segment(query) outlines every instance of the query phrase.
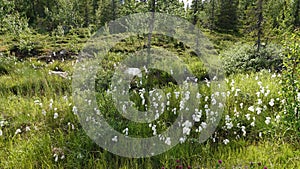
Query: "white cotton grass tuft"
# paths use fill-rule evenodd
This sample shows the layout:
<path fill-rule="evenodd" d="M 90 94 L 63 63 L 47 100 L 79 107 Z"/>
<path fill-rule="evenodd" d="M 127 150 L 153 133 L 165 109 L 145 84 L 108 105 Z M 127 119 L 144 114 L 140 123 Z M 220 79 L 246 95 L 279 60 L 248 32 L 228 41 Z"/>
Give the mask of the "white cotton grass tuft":
<path fill-rule="evenodd" d="M 226 146 L 230 141 L 228 139 L 224 139 L 223 142 Z"/>
<path fill-rule="evenodd" d="M 170 137 L 167 137 L 165 140 L 165 144 L 170 145 L 171 145 L 171 141 Z"/>
<path fill-rule="evenodd" d="M 268 123 L 269 125 L 271 121 L 271 117 L 266 117 L 265 123 L 268 125 Z"/>
<path fill-rule="evenodd" d="M 42 111 L 42 115 L 46 116 L 47 112 L 43 109 Z"/>
<path fill-rule="evenodd" d="M 116 136 L 115 135 L 112 139 L 113 142 L 117 142 L 118 141 L 118 137 Z"/>
<path fill-rule="evenodd" d="M 269 104 L 272 108 L 274 105 L 274 101 L 276 101 L 272 98 L 269 103 Z"/>
<path fill-rule="evenodd" d="M 254 106 L 250 106 L 248 109 L 249 111 L 254 112 Z"/>
<path fill-rule="evenodd" d="M 54 113 L 53 118 L 56 119 L 57 119 L 59 115 L 57 114 L 59 113 Z"/>
<path fill-rule="evenodd" d="M 15 135 L 20 134 L 22 132 L 21 129 L 17 129 L 15 132 Z"/>
<path fill-rule="evenodd" d="M 128 130 L 130 129 L 126 128 L 122 131 L 125 135 L 126 136 L 128 136 Z"/>

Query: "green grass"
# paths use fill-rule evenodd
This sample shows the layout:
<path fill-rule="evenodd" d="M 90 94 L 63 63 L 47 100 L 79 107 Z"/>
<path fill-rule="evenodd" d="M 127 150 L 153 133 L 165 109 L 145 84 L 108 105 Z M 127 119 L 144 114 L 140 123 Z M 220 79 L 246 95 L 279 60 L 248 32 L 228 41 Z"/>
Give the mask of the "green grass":
<path fill-rule="evenodd" d="M 275 122 L 276 115 L 281 115 L 282 109 L 279 101 L 283 99 L 279 92 L 281 88 L 279 77 L 272 78 L 272 73 L 265 71 L 256 73 L 231 75 L 228 79 L 227 90 L 232 93 L 227 99 L 221 122 L 217 129 L 216 142 L 210 139 L 202 144 L 195 142 L 196 133 L 192 133 L 185 143 L 177 145 L 172 149 L 162 154 L 147 158 L 138 159 L 121 157 L 113 154 L 100 147 L 89 138 L 80 123 L 78 118 L 72 110 L 74 105 L 72 100 L 71 77 L 73 71 L 74 59 L 63 62 L 46 63 L 37 61 L 34 57 L 21 61 L 15 58 L 9 58 L 0 58 L 0 129 L 3 133 L 0 137 L 0 168 L 107 168 L 135 169 L 148 168 L 158 169 L 163 167 L 172 169 L 182 165 L 186 168 L 190 166 L 194 168 L 254 168 L 261 169 L 265 166 L 269 168 L 279 169 L 286 168 L 298 168 L 300 164 L 299 137 L 293 132 L 289 132 L 281 122 Z M 151 135 L 151 128 L 146 128 L 147 125 L 138 125 L 130 124 L 123 120 L 114 123 L 114 119 L 110 119 L 112 124 L 120 131 L 129 124 L 129 135 L 138 135 L 143 132 L 146 136 Z M 189 64 L 199 77 L 203 75 L 205 71 L 201 62 L 197 59 L 191 58 L 188 50 L 180 49 L 180 57 Z M 108 70 L 112 69 L 114 62 L 120 61 L 120 54 L 112 53 L 104 63 L 108 67 L 101 80 L 110 77 Z M 259 115 L 247 109 L 251 106 L 257 106 L 259 97 L 267 108 Z M 158 132 L 164 130 L 167 126 L 165 122 L 174 117 L 165 113 L 161 119 L 163 124 L 157 128 Z M 68 79 L 55 75 L 49 75 L 49 71 L 61 70 L 69 73 Z M 259 80 L 265 90 L 271 90 L 267 96 L 258 97 L 256 92 L 260 91 Z M 115 50 L 125 49 L 134 51 L 138 45 L 134 44 L 127 48 L 124 44 L 120 43 Z M 230 129 L 223 128 L 226 124 L 225 118 L 227 114 L 232 120 L 234 127 Z M 220 49 L 228 45 L 237 37 L 229 36 L 220 45 Z M 115 109 L 108 108 L 104 114 L 111 118 L 115 113 Z M 238 123 L 245 126 L 247 133 L 244 137 L 241 128 L 237 127 Z M 268 105 L 272 98 L 277 99 L 274 106 Z M 271 117 L 271 123 L 266 125 L 265 121 L 266 117 Z M 256 117 L 255 126 L 251 126 L 252 117 Z M 168 86 L 162 89 L 166 91 L 172 91 L 172 87 Z M 172 48 L 176 52 L 175 46 L 168 44 L 163 46 Z M 231 140 L 226 146 L 223 142 L 224 138 Z M 210 35 L 217 39 L 226 35 Z M 251 114 L 251 120 L 247 120 L 245 114 Z M 241 116 L 235 116 L 235 107 Z M 235 96 L 236 89 L 240 89 L 237 96 Z M 103 97 L 99 97 L 99 102 L 104 101 Z M 218 164 L 218 160 L 222 160 L 222 164 Z M 110 106 L 110 101 L 104 105 Z M 243 109 L 239 106 L 243 102 Z M 261 131 L 262 137 L 258 137 Z M 201 90 L 206 91 L 206 87 Z M 20 130 L 20 134 L 15 132 Z"/>

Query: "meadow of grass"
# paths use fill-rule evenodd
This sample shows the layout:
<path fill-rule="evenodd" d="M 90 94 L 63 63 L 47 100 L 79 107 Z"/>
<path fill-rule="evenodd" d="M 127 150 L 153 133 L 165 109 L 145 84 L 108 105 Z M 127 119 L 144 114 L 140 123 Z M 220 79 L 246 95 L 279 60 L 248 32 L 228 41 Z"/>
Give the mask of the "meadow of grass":
<path fill-rule="evenodd" d="M 281 74 L 266 70 L 259 72 L 237 74 L 226 77 L 226 91 L 218 94 L 226 98 L 222 118 L 215 133 L 204 143 L 197 143 L 196 139 L 198 127 L 203 126 L 200 122 L 191 128 L 191 133 L 184 141 L 165 153 L 148 158 L 137 159 L 121 157 L 113 154 L 100 147 L 89 138 L 82 127 L 76 113 L 76 108 L 72 100 L 71 78 L 76 60 L 55 61 L 48 63 L 40 61 L 33 57 L 21 60 L 12 56 L 0 58 L 0 164 L 0 168 L 120 168 L 124 169 L 159 168 L 276 168 L 298 168 L 300 164 L 299 138 L 296 131 L 285 126 L 283 106 L 284 99 L 281 92 Z M 152 136 L 157 129 L 158 133 L 166 128 L 170 119 L 174 118 L 171 113 L 166 111 L 162 118 L 157 121 L 157 128 L 153 129 L 147 125 L 139 125 L 123 120 L 114 123 L 113 118 L 111 124 L 120 132 L 128 127 L 128 135 L 138 135 L 143 133 L 147 136 Z M 205 79 L 205 69 L 201 68 L 201 63 L 196 60 L 189 63 L 199 78 Z M 105 115 L 116 118 L 116 109 L 103 109 L 106 107 L 99 107 L 106 111 Z M 192 60 L 184 50 L 176 49 L 180 56 L 186 61 Z M 112 75 L 108 72 L 104 72 L 100 80 L 103 86 L 109 86 L 104 79 Z M 117 54 L 113 53 L 108 56 L 114 58 L 102 64 L 109 65 L 119 59 Z M 55 69 L 68 73 L 66 77 L 51 74 Z M 211 101 L 212 97 L 210 92 L 204 92 L 203 98 L 208 97 L 207 102 Z M 162 90 L 174 92 L 172 86 L 167 86 Z M 102 102 L 106 96 L 100 95 L 97 101 Z M 120 44 L 118 52 L 122 52 L 125 47 Z M 140 96 L 132 94 L 133 100 L 138 100 Z M 144 105 L 137 101 L 137 107 Z M 110 106 L 110 101 L 104 105 Z M 176 47 L 170 47 L 175 51 Z M 99 94 L 104 91 L 98 90 Z"/>

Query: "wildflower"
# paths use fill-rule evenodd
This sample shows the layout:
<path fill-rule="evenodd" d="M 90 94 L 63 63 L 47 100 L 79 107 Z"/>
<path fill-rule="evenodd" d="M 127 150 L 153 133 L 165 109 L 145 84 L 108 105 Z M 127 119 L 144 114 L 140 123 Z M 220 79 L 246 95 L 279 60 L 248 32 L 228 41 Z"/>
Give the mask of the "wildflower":
<path fill-rule="evenodd" d="M 199 93 L 197 93 L 196 96 L 197 99 L 199 99 L 203 96 Z"/>
<path fill-rule="evenodd" d="M 53 99 L 50 99 L 50 101 L 49 108 L 52 109 L 53 103 Z"/>
<path fill-rule="evenodd" d="M 243 136 L 246 136 L 246 133 L 245 126 L 240 127 L 242 128 Z"/>
<path fill-rule="evenodd" d="M 221 164 L 222 164 L 222 160 L 218 160 L 218 163 Z"/>
<path fill-rule="evenodd" d="M 240 103 L 240 108 L 243 109 L 243 103 Z"/>
<path fill-rule="evenodd" d="M 270 122 L 271 118 L 270 117 L 266 117 L 265 123 L 268 125 Z"/>
<path fill-rule="evenodd" d="M 178 99 L 180 92 L 174 92 L 176 99 Z"/>
<path fill-rule="evenodd" d="M 198 109 L 195 109 L 195 114 L 192 115 L 193 119 L 195 122 L 199 122 L 202 115 L 202 110 L 198 111 Z"/>
<path fill-rule="evenodd" d="M 265 167 L 264 165 L 264 169 L 267 169 L 266 165 Z"/>
<path fill-rule="evenodd" d="M 183 134 L 189 135 L 191 130 L 190 128 L 192 127 L 192 123 L 191 122 L 187 120 L 188 121 L 186 121 L 182 124 L 183 128 Z"/>
<path fill-rule="evenodd" d="M 227 129 L 231 129 L 233 126 L 232 122 L 228 123 L 226 123 Z"/>
<path fill-rule="evenodd" d="M 228 141 L 230 140 L 226 139 L 222 141 L 224 142 L 223 143 L 226 145 L 230 142 Z"/>
<path fill-rule="evenodd" d="M 174 114 L 175 116 L 176 114 L 176 110 L 178 109 L 174 108 L 173 107 L 172 111 Z"/>
<path fill-rule="evenodd" d="M 250 114 L 246 114 L 245 116 L 248 121 L 250 120 Z"/>
<path fill-rule="evenodd" d="M 112 139 L 113 142 L 117 142 L 118 140 L 117 136 L 114 136 Z"/>
<path fill-rule="evenodd" d="M 211 103 L 212 101 L 212 105 L 215 105 L 217 102 L 215 98 L 212 98 Z"/>
<path fill-rule="evenodd" d="M 75 106 L 73 106 L 72 111 L 76 116 L 78 113 L 77 107 Z"/>
<path fill-rule="evenodd" d="M 280 115 L 277 115 L 276 118 L 276 122 L 278 123 L 280 119 Z"/>
<path fill-rule="evenodd" d="M 200 125 L 195 131 L 198 133 L 202 131 L 202 127 Z"/>
<path fill-rule="evenodd" d="M 180 110 L 183 110 L 184 108 L 184 101 L 182 99 L 180 102 Z"/>
<path fill-rule="evenodd" d="M 234 115 L 235 117 L 239 117 L 240 113 L 236 111 Z"/>
<path fill-rule="evenodd" d="M 248 109 L 249 111 L 254 112 L 254 106 L 250 106 Z"/>
<path fill-rule="evenodd" d="M 271 90 L 267 90 L 267 92 L 263 95 L 268 96 L 270 92 L 270 91 Z"/>
<path fill-rule="evenodd" d="M 259 105 L 262 104 L 262 100 L 260 99 L 258 99 L 258 103 Z"/>
<path fill-rule="evenodd" d="M 19 134 L 20 132 L 21 134 L 21 129 L 17 129 L 15 132 L 15 135 Z"/>
<path fill-rule="evenodd" d="M 262 86 L 262 82 L 260 81 L 259 81 L 256 83 L 260 86 Z"/>
<path fill-rule="evenodd" d="M 170 137 L 167 137 L 165 141 L 165 142 L 167 145 L 171 145 L 171 142 Z"/>
<path fill-rule="evenodd" d="M 30 127 L 28 126 L 27 125 L 25 129 L 26 133 L 28 131 L 30 131 Z"/>
<path fill-rule="evenodd" d="M 100 115 L 100 110 L 96 108 L 94 108 L 95 113 L 98 115 Z"/>
<path fill-rule="evenodd" d="M 128 128 L 126 128 L 123 130 L 123 134 L 124 132 L 127 137 L 128 133 Z"/>
<path fill-rule="evenodd" d="M 186 141 L 186 137 L 181 137 L 179 140 L 179 141 L 181 144 L 185 142 Z"/>
<path fill-rule="evenodd" d="M 267 110 L 267 106 L 265 104 L 263 107 L 263 110 Z"/>
<path fill-rule="evenodd" d="M 258 115 L 261 113 L 262 109 L 263 108 L 258 107 L 256 108 L 257 114 Z"/>
<path fill-rule="evenodd" d="M 0 128 L 0 136 L 4 135 L 3 134 L 2 130 Z"/>
<path fill-rule="evenodd" d="M 71 129 L 74 130 L 75 129 L 74 125 L 69 122 L 68 121 L 68 126 L 71 126 Z"/>
<path fill-rule="evenodd" d="M 253 123 L 252 121 L 250 125 L 253 127 L 255 126 L 255 122 L 253 120 Z"/>
<path fill-rule="evenodd" d="M 41 102 L 39 100 L 35 100 L 34 102 L 35 104 L 39 104 Z"/>
<path fill-rule="evenodd" d="M 55 158 L 55 162 L 59 161 L 58 160 L 58 155 L 56 154 L 55 153 L 53 157 Z"/>
<path fill-rule="evenodd" d="M 186 91 L 185 96 L 185 100 L 189 100 L 190 96 L 190 92 L 188 91 Z"/>
<path fill-rule="evenodd" d="M 207 126 L 208 125 L 204 122 L 202 122 L 201 125 L 204 130 Z"/>
<path fill-rule="evenodd" d="M 206 77 L 205 80 L 207 87 L 210 87 L 210 83 Z"/>
<path fill-rule="evenodd" d="M 45 117 L 46 116 L 46 112 L 43 108 L 42 113 Z"/>
<path fill-rule="evenodd" d="M 180 163 L 180 160 L 178 159 L 177 158 L 176 163 Z"/>
<path fill-rule="evenodd" d="M 66 101 L 68 100 L 68 96 L 66 95 L 62 97 L 64 98 L 63 99 Z"/>
<path fill-rule="evenodd" d="M 274 99 L 272 98 L 269 103 L 269 104 L 272 108 L 274 105 Z"/>
<path fill-rule="evenodd" d="M 54 114 L 53 118 L 56 119 L 58 118 L 58 113 L 54 113 Z"/>
<path fill-rule="evenodd" d="M 230 91 L 227 91 L 227 97 L 231 96 L 230 95 Z"/>
<path fill-rule="evenodd" d="M 231 119 L 229 115 L 226 115 L 225 118 L 226 121 L 230 121 Z"/>
<path fill-rule="evenodd" d="M 153 135 L 156 135 L 157 133 L 156 129 L 156 125 L 150 126 L 152 125 L 149 125 L 151 128 L 153 132 Z"/>
<path fill-rule="evenodd" d="M 230 86 L 234 86 L 235 82 L 233 78 L 230 85 Z"/>
<path fill-rule="evenodd" d="M 6 121 L 0 121 L 0 127 L 3 127 L 5 122 Z"/>
<path fill-rule="evenodd" d="M 263 95 L 265 92 L 265 88 L 263 86 L 260 91 Z"/>

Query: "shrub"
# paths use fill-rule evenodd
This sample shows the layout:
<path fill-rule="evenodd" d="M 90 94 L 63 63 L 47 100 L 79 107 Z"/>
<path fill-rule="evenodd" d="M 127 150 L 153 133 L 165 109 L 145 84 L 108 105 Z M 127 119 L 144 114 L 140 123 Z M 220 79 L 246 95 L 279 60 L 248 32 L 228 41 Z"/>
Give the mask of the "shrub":
<path fill-rule="evenodd" d="M 278 71 L 282 69 L 282 58 L 280 55 L 281 49 L 277 45 L 271 44 L 264 47 L 258 52 L 255 50 L 257 49 L 252 46 L 248 44 L 243 44 L 237 43 L 234 47 L 227 51 L 221 54 L 222 59 L 223 57 L 224 68 L 226 72 L 226 74 L 240 73 L 252 71 L 259 71 L 265 69 L 269 69 Z"/>
<path fill-rule="evenodd" d="M 39 41 L 36 39 L 40 38 L 39 35 L 35 35 L 31 32 L 25 32 L 27 33 L 22 33 L 17 36 L 15 36 L 13 40 L 14 40 L 15 43 L 11 46 L 10 51 L 13 54 L 19 58 L 24 58 L 30 56 L 34 56 L 39 54 L 42 52 L 43 44 Z"/>
<path fill-rule="evenodd" d="M 300 101 L 300 81 L 299 83 L 300 78 L 299 73 L 300 75 L 300 44 L 298 39 L 300 38 L 300 34 L 298 33 L 299 34 L 295 34 L 287 39 L 289 40 L 285 42 L 285 49 L 284 56 L 285 54 L 284 65 L 284 69 L 282 79 L 282 93 L 285 99 L 284 106 L 283 104 L 284 110 L 284 112 L 287 124 L 293 127 L 295 127 L 296 131 L 299 131 L 300 123 L 299 119 Z"/>
<path fill-rule="evenodd" d="M 0 1 L 1 6 L 0 9 L 0 18 L 1 22 L 0 27 L 0 34 L 10 33 L 11 34 L 19 34 L 19 33 L 28 31 L 28 20 L 20 15 L 15 9 L 15 5 L 13 1 L 1 0 Z"/>

